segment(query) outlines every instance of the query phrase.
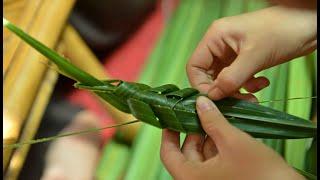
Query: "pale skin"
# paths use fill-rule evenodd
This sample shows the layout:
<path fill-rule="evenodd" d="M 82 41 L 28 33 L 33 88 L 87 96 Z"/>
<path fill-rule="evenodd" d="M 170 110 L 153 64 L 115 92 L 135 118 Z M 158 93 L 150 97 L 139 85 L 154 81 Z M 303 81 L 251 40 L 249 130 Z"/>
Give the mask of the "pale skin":
<path fill-rule="evenodd" d="M 316 10 L 304 8 L 299 9 L 277 6 L 254 12 L 221 19 L 213 23 L 201 41 L 187 64 L 187 72 L 191 85 L 202 92 L 207 93 L 210 99 L 218 100 L 228 96 L 232 96 L 242 99 L 257 101 L 252 93 L 256 92 L 268 86 L 270 81 L 265 77 L 253 77 L 257 72 L 268 68 L 286 62 L 296 57 L 307 55 L 316 49 L 317 42 L 316 37 L 317 33 Z M 163 130 L 161 149 L 161 160 L 174 179 L 222 179 L 226 180 L 243 179 L 257 179 L 262 180 L 277 179 L 282 180 L 305 179 L 285 162 L 283 158 L 270 148 L 230 124 L 220 112 L 211 100 L 204 97 L 198 97 L 196 105 L 199 117 L 207 136 L 197 135 L 188 135 L 180 149 L 179 133 L 168 130 Z M 244 88 L 250 93 L 244 94 L 239 93 L 239 88 Z"/>
<path fill-rule="evenodd" d="M 99 158 L 101 155 L 100 144 L 101 140 L 99 134 L 92 133 L 76 136 L 71 136 L 55 140 L 51 143 L 47 153 L 46 151 L 45 167 L 41 180 L 86 180 L 93 179 Z M 100 126 L 100 122 L 99 118 L 93 113 L 87 110 L 83 110 L 76 114 L 69 125 L 60 133 L 74 132 L 79 131 L 90 128 L 96 128 Z"/>

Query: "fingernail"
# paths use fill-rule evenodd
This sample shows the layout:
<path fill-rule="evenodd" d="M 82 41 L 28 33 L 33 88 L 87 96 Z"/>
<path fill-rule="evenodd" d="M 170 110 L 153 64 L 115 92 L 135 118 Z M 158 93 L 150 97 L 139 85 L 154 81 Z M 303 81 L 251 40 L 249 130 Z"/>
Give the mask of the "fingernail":
<path fill-rule="evenodd" d="M 262 83 L 259 83 L 258 86 L 259 91 L 260 90 L 266 87 L 266 84 Z"/>
<path fill-rule="evenodd" d="M 213 102 L 209 99 L 203 96 L 201 96 L 197 98 L 197 102 L 196 103 L 197 107 L 200 112 L 204 112 L 210 110 L 214 108 L 214 106 Z"/>
<path fill-rule="evenodd" d="M 260 81 L 260 84 L 259 82 L 258 87 L 260 90 L 268 86 L 269 86 L 269 81 Z"/>
<path fill-rule="evenodd" d="M 214 89 L 210 91 L 209 96 L 211 98 L 215 100 L 217 100 L 221 99 L 221 96 L 222 98 L 224 94 L 222 92 L 219 88 L 215 87 L 216 88 L 212 88 Z"/>

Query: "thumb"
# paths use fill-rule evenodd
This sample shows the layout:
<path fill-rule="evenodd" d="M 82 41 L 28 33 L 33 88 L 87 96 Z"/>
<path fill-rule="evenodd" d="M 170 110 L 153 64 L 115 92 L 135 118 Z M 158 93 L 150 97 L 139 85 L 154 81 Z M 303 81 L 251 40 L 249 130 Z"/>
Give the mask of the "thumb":
<path fill-rule="evenodd" d="M 252 53 L 246 51 L 239 54 L 238 56 L 230 66 L 226 67 L 219 73 L 212 86 L 208 92 L 208 96 L 214 100 L 218 100 L 231 95 L 238 91 L 248 80 L 252 78 L 254 74 L 260 70 L 263 64 L 263 59 L 261 59 L 262 55 L 258 52 Z"/>
<path fill-rule="evenodd" d="M 238 135 L 234 134 L 237 133 L 237 129 L 230 124 L 227 120 L 221 113 L 216 106 L 211 100 L 206 97 L 202 96 L 201 96 L 197 99 L 196 104 L 196 106 L 199 118 L 202 126 L 207 135 L 212 139 L 217 147 L 218 151 L 224 146 L 228 143 L 231 142 L 229 141 Z"/>

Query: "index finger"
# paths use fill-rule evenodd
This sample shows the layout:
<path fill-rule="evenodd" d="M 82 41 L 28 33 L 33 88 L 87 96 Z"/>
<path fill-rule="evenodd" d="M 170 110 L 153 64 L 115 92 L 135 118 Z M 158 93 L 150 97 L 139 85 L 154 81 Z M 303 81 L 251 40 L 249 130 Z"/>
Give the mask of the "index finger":
<path fill-rule="evenodd" d="M 187 64 L 187 69 L 186 67 L 188 77 L 190 82 L 192 86 L 199 90 L 200 92 L 207 93 L 213 82 L 211 75 L 208 74 L 208 69 L 209 71 L 213 61 L 213 57 L 211 52 L 209 48 L 206 44 L 202 42 L 199 45 L 194 52 L 189 61 Z"/>
<path fill-rule="evenodd" d="M 161 158 L 164 164 L 167 169 L 172 175 L 177 174 L 182 171 L 182 167 L 183 165 L 187 160 L 182 153 L 180 149 L 180 140 L 179 133 L 166 129 L 164 129 L 162 133 L 162 139 L 160 152 Z"/>

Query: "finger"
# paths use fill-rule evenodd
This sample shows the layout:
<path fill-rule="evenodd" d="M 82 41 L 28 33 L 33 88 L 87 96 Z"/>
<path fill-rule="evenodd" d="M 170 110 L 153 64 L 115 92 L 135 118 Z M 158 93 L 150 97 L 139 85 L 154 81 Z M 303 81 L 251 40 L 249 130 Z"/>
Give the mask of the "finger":
<path fill-rule="evenodd" d="M 217 155 L 218 151 L 216 146 L 212 139 L 209 137 L 207 137 L 204 144 L 203 149 L 203 155 L 205 160 L 215 157 Z"/>
<path fill-rule="evenodd" d="M 186 69 L 187 73 L 191 86 L 199 90 L 200 92 L 207 93 L 209 89 L 213 82 L 211 75 L 211 74 L 207 72 L 209 71 L 213 61 L 213 57 L 209 49 L 204 43 L 200 43 L 191 57 L 187 65 Z"/>
<path fill-rule="evenodd" d="M 180 149 L 180 140 L 179 133 L 165 129 L 162 133 L 162 139 L 160 152 L 160 156 L 162 161 L 166 167 L 168 171 L 172 174 L 175 174 L 180 171 L 183 165 L 186 161 L 186 159 L 183 155 Z"/>
<path fill-rule="evenodd" d="M 269 81 L 266 77 L 258 77 L 256 78 L 254 77 L 250 79 L 243 85 L 246 90 L 251 93 L 254 93 L 259 91 L 268 86 L 269 86 L 270 82 Z"/>
<path fill-rule="evenodd" d="M 255 103 L 259 101 L 258 100 L 253 94 L 249 93 L 244 93 L 237 92 L 231 96 L 238 99 L 240 99 L 244 100 Z"/>
<path fill-rule="evenodd" d="M 208 95 L 211 99 L 216 100 L 218 100 L 231 95 L 233 94 L 247 81 L 263 66 L 262 61 L 257 57 L 256 56 L 260 54 L 255 54 L 247 52 L 241 52 L 232 64 L 221 71 L 217 77 L 209 90 Z M 249 63 L 248 59 L 252 59 Z"/>
<path fill-rule="evenodd" d="M 207 134 L 214 142 L 220 154 L 220 152 L 222 152 L 225 147 L 229 142 L 228 142 L 230 138 L 234 135 L 236 135 L 235 130 L 236 128 L 231 125 L 220 112 L 218 109 L 211 100 L 203 96 L 201 96 L 197 99 L 196 104 L 196 106 L 197 110 L 200 120 L 202 126 L 204 130 Z"/>
<path fill-rule="evenodd" d="M 188 160 L 193 161 L 201 162 L 204 160 L 202 152 L 202 149 L 205 137 L 203 135 L 193 134 L 189 134 L 191 135 L 187 135 L 181 150 L 184 155 Z"/>

